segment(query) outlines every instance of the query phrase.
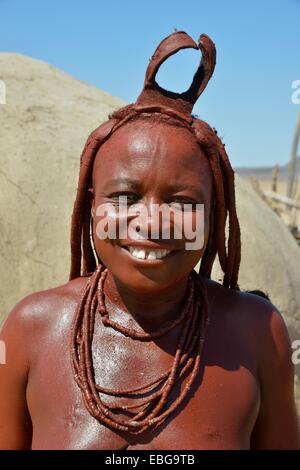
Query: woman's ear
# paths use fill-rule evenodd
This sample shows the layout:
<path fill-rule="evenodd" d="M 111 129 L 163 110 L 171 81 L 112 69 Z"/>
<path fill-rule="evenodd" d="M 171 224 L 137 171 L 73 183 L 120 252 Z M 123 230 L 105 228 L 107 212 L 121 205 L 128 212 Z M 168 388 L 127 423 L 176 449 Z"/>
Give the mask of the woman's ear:
<path fill-rule="evenodd" d="M 88 188 L 88 192 L 91 202 L 91 216 L 94 220 L 95 210 L 95 206 L 94 189 L 92 188 Z"/>

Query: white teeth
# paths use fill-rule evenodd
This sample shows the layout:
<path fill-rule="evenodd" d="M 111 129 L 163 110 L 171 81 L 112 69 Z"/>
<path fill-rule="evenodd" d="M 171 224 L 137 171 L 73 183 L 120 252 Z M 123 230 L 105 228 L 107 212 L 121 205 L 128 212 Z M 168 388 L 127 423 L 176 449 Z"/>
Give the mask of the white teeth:
<path fill-rule="evenodd" d="M 157 250 L 157 252 L 154 251 L 150 251 L 148 254 L 147 259 L 152 259 L 161 258 L 160 254 L 160 250 Z"/>
<path fill-rule="evenodd" d="M 131 247 L 129 247 L 129 251 L 131 252 L 132 256 L 133 256 L 139 259 L 145 259 L 146 255 L 145 251 L 137 248 Z"/>
<path fill-rule="evenodd" d="M 144 259 L 146 258 L 146 254 L 145 250 L 141 249 L 140 250 L 136 250 L 137 254 L 136 257 L 140 259 Z"/>
<path fill-rule="evenodd" d="M 169 253 L 170 253 L 170 250 L 148 250 L 136 248 L 136 247 L 129 246 L 127 247 L 132 256 L 133 256 L 139 259 L 149 259 L 151 260 L 156 259 L 160 259 L 164 257 Z"/>

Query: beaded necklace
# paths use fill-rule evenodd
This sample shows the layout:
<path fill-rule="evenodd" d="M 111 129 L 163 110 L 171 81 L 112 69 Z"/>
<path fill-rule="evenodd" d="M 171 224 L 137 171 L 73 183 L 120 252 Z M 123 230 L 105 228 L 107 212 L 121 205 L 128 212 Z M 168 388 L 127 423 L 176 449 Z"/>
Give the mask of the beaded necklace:
<path fill-rule="evenodd" d="M 185 306 L 176 320 L 152 333 L 139 332 L 131 328 L 126 327 L 111 320 L 105 305 L 104 284 L 108 270 L 99 264 L 94 273 L 89 277 L 77 308 L 72 330 L 72 362 L 75 379 L 82 392 L 85 405 L 91 415 L 101 423 L 115 430 L 136 434 L 158 426 L 179 406 L 187 395 L 199 371 L 202 350 L 209 319 L 206 286 L 201 277 L 194 270 L 190 273 L 188 281 L 187 296 Z M 103 325 L 112 328 L 135 341 L 152 341 L 165 335 L 177 326 L 182 325 L 172 367 L 167 371 L 148 384 L 137 388 L 126 390 L 113 390 L 102 387 L 95 383 L 94 367 L 92 357 L 92 347 L 95 319 L 96 313 L 100 315 Z M 145 400 L 136 404 L 122 405 L 105 403 L 100 397 L 99 393 L 117 397 L 133 397 L 137 392 L 147 394 Z M 187 376 L 187 381 L 177 397 L 172 403 L 168 404 L 168 400 L 175 385 L 183 376 Z M 126 411 L 143 406 L 143 410 L 136 413 L 133 417 L 127 418 L 117 415 L 116 410 Z"/>

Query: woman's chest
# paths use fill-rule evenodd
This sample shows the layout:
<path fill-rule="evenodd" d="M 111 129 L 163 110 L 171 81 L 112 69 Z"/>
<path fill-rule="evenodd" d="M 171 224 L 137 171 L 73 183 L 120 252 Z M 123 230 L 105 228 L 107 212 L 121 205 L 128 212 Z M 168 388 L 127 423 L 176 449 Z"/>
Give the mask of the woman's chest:
<path fill-rule="evenodd" d="M 33 448 L 70 449 L 213 449 L 248 448 L 251 434 L 259 409 L 259 390 L 256 379 L 250 369 L 242 365 L 233 369 L 218 365 L 212 359 L 208 350 L 203 355 L 200 369 L 192 386 L 181 403 L 156 430 L 137 435 L 130 435 L 110 429 L 90 415 L 84 404 L 82 394 L 73 377 L 69 348 L 65 345 L 60 351 L 53 347 L 53 353 L 47 349 L 42 353 L 31 372 L 27 393 L 30 412 L 33 422 Z M 122 389 L 132 389 L 147 383 L 168 369 L 172 364 L 172 358 L 165 354 L 159 357 L 149 350 L 147 355 L 145 349 L 129 354 L 115 347 L 113 357 L 109 348 L 97 349 L 94 365 L 96 382 L 102 386 L 111 390 Z M 110 405 L 139 403 L 141 398 L 122 398 L 100 394 L 102 401 Z M 182 392 L 188 379 L 187 373 L 186 377 L 175 385 L 166 404 L 166 409 L 176 401 Z"/>

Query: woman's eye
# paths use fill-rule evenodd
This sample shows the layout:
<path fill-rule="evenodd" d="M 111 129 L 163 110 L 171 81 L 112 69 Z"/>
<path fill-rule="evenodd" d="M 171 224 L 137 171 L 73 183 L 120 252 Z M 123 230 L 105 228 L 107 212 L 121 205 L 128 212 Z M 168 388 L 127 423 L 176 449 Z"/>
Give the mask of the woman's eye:
<path fill-rule="evenodd" d="M 137 194 L 125 192 L 118 192 L 120 193 L 115 193 L 109 196 L 110 199 L 116 204 L 130 204 L 135 203 L 139 200 L 139 196 Z"/>
<path fill-rule="evenodd" d="M 188 210 L 195 209 L 197 204 L 197 202 L 188 199 L 180 198 L 174 198 L 169 202 L 168 203 L 172 206 L 181 209 L 181 210 L 185 208 Z"/>

